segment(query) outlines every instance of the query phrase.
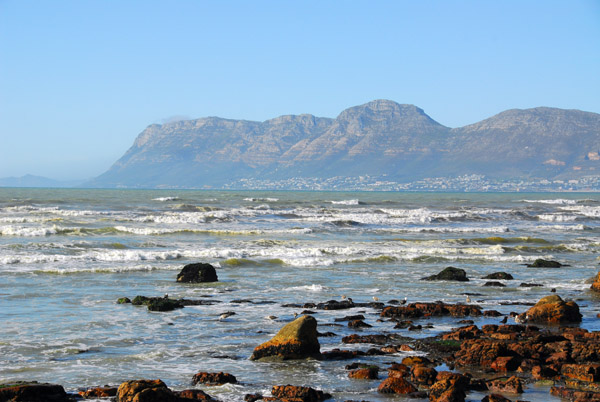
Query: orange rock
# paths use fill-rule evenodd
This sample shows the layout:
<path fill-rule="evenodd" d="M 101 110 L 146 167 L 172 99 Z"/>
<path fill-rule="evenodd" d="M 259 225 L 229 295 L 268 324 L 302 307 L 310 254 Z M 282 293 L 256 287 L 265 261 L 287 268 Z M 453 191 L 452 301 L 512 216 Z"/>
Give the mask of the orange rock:
<path fill-rule="evenodd" d="M 378 392 L 382 393 L 391 394 L 409 394 L 415 392 L 417 392 L 417 388 L 409 382 L 402 378 L 389 377 L 381 383 L 378 388 Z"/>
<path fill-rule="evenodd" d="M 395 363 L 388 369 L 388 377 L 398 378 L 402 378 L 405 377 L 410 374 L 410 367 L 407 366 L 403 364 L 399 364 Z"/>
<path fill-rule="evenodd" d="M 429 394 L 429 400 L 432 402 L 464 402 L 466 394 L 465 393 L 465 388 L 461 386 L 457 383 L 452 383 L 450 380 L 447 379 L 443 380 L 437 381 L 430 387 Z"/>
<path fill-rule="evenodd" d="M 160 401 L 162 397 L 165 402 L 175 401 L 176 397 L 161 380 L 157 379 L 158 380 L 137 380 L 127 381 L 118 386 L 117 397 L 118 402 L 141 402 Z"/>
<path fill-rule="evenodd" d="M 117 395 L 117 388 L 113 387 L 94 387 L 96 388 L 91 388 L 85 391 L 78 392 L 84 399 L 89 399 L 104 398 L 113 397 Z"/>
<path fill-rule="evenodd" d="M 543 298 L 538 301 L 535 306 L 532 307 L 525 313 L 526 321 L 531 322 L 554 324 L 576 322 L 581 322 L 582 316 L 579 311 L 579 307 L 574 301 L 565 302 L 559 295 L 551 295 Z"/>
<path fill-rule="evenodd" d="M 220 385 L 228 383 L 236 384 L 237 382 L 236 377 L 228 373 L 220 372 L 216 373 L 204 372 L 200 372 L 195 374 L 191 382 L 195 385 L 199 383 L 210 385 Z"/>
<path fill-rule="evenodd" d="M 369 368 L 363 368 L 350 371 L 348 375 L 349 378 L 358 379 L 377 379 L 379 370 L 377 367 L 371 367 Z"/>
<path fill-rule="evenodd" d="M 513 376 L 507 379 L 498 379 L 487 382 L 488 389 L 493 392 L 503 392 L 517 394 L 523 393 L 523 388 L 521 380 L 517 376 Z"/>
<path fill-rule="evenodd" d="M 500 356 L 491 364 L 491 368 L 495 371 L 500 372 L 513 371 L 517 369 L 519 365 L 519 363 L 515 357 L 511 356 Z"/>
<path fill-rule="evenodd" d="M 418 364 L 421 365 L 426 365 L 431 364 L 430 360 L 424 357 L 420 356 L 410 356 L 403 358 L 402 363 L 403 365 L 411 367 Z"/>
<path fill-rule="evenodd" d="M 176 392 L 176 394 L 179 398 L 184 400 L 189 399 L 193 401 L 214 401 L 214 399 L 203 391 L 198 389 L 190 389 Z M 179 402 L 185 402 L 180 400 Z"/>
<path fill-rule="evenodd" d="M 331 398 L 331 395 L 309 387 L 296 386 L 290 385 L 283 385 L 279 386 L 273 386 L 272 391 L 273 396 L 283 401 L 306 402 L 319 402 Z"/>
<path fill-rule="evenodd" d="M 597 364 L 564 364 L 561 369 L 561 375 L 574 379 L 586 382 L 600 382 L 600 364 L 596 363 Z"/>
<path fill-rule="evenodd" d="M 567 400 L 574 401 L 600 402 L 600 393 L 587 391 L 581 391 L 567 388 L 563 387 L 559 387 L 553 386 L 550 391 L 551 394 Z"/>
<path fill-rule="evenodd" d="M 591 286 L 591 289 L 595 291 L 600 292 L 600 271 L 599 271 L 594 280 L 594 281 Z"/>
<path fill-rule="evenodd" d="M 433 384 L 436 380 L 437 372 L 434 368 L 427 367 L 422 365 L 414 365 L 411 371 L 411 381 L 416 384 L 429 386 Z"/>
<path fill-rule="evenodd" d="M 17 401 L 40 402 L 52 401 L 59 402 L 65 402 L 70 401 L 63 387 L 59 385 L 45 383 L 29 382 L 21 382 L 14 384 L 4 384 L 0 389 L 0 401 Z"/>
<path fill-rule="evenodd" d="M 491 395 L 486 395 L 482 400 L 482 402 L 512 402 L 511 400 L 501 395 L 495 394 L 489 394 Z"/>

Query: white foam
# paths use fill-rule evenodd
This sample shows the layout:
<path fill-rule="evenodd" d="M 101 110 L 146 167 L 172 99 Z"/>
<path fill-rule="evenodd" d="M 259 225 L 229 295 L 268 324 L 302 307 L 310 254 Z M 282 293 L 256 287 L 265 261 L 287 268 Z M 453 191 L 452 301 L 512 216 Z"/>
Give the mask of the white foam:
<path fill-rule="evenodd" d="M 266 197 L 264 198 L 257 198 L 247 197 L 249 198 L 244 198 L 244 201 L 255 202 L 276 202 L 280 200 L 277 198 Z"/>
<path fill-rule="evenodd" d="M 154 198 L 151 200 L 155 201 L 158 201 L 163 202 L 179 200 L 179 197 L 175 196 L 169 196 L 165 197 L 160 197 Z"/>
<path fill-rule="evenodd" d="M 555 213 L 551 214 L 543 214 L 537 215 L 538 219 L 543 221 L 556 222 L 571 222 L 576 220 L 578 216 L 572 215 L 568 215 L 562 214 Z"/>
<path fill-rule="evenodd" d="M 359 205 L 360 203 L 361 202 L 357 199 L 352 199 L 348 200 L 334 201 L 329 201 L 332 203 L 330 204 L 339 205 Z"/>
<path fill-rule="evenodd" d="M 11 225 L 5 226 L 0 226 L 0 235 L 4 236 L 27 237 L 35 237 L 52 235 L 58 233 L 59 229 L 56 225 L 49 227 L 31 227 Z"/>
<path fill-rule="evenodd" d="M 291 290 L 297 290 L 313 292 L 321 292 L 331 289 L 327 287 L 319 284 L 310 284 L 312 285 L 299 286 L 288 288 Z"/>
<path fill-rule="evenodd" d="M 544 200 L 522 200 L 523 202 L 530 203 L 539 203 L 543 204 L 560 205 L 574 205 L 578 203 L 578 200 L 566 199 L 546 199 Z"/>

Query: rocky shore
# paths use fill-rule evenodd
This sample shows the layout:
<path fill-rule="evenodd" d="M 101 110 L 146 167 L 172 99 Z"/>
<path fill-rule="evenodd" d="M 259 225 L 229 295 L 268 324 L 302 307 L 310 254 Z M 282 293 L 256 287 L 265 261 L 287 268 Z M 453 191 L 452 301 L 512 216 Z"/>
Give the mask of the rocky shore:
<path fill-rule="evenodd" d="M 600 401 L 600 331 L 589 331 L 579 327 L 582 317 L 576 302 L 564 299 L 554 293 L 539 300 L 525 311 L 504 315 L 494 310 L 483 310 L 476 303 L 410 302 L 391 300 L 387 302 L 354 303 L 351 298 L 316 303 L 290 304 L 285 307 L 306 309 L 295 320 L 283 326 L 273 338 L 257 346 L 248 358 L 258 364 L 271 361 L 288 361 L 307 359 L 341 361 L 349 378 L 357 381 L 380 380 L 377 393 L 438 402 L 463 402 L 470 392 L 482 393 L 484 402 L 518 401 L 525 397 L 524 392 L 537 383 L 551 385 L 550 394 L 568 401 Z M 243 382 L 235 373 L 213 372 L 199 372 L 189 379 L 193 389 L 171 390 L 161 379 L 130 379 L 116 385 L 98 387 L 67 393 L 61 385 L 32 382 L 0 383 L 0 401 L 59 402 L 82 400 L 101 400 L 121 402 L 169 402 L 218 401 L 210 393 L 210 387 Z M 338 335 L 319 332 L 319 320 L 312 315 L 319 310 L 340 310 L 340 316 L 335 321 L 359 330 L 370 327 L 364 315 L 344 315 L 342 311 L 357 307 L 378 311 L 379 320 L 390 324 L 390 331 L 379 334 L 356 333 L 341 339 L 342 344 L 361 346 L 350 350 L 337 349 L 322 351 L 318 338 Z M 303 385 L 273 384 L 269 396 L 258 392 L 245 395 L 244 401 L 316 402 L 332 399 L 331 391 Z M 418 331 L 422 325 L 412 321 L 426 318 L 433 324 L 441 317 L 450 318 L 458 324 L 452 330 L 434 337 L 418 339 L 394 334 L 394 327 Z M 143 305 L 154 311 L 167 311 L 204 302 L 165 297 L 137 296 L 132 304 Z M 453 268 L 424 280 L 450 280 L 465 281 L 464 271 Z M 191 281 L 218 280 L 216 276 L 198 280 L 210 267 L 195 265 Z M 474 325 L 471 318 L 482 317 L 498 317 L 498 324 Z M 361 362 L 361 356 L 385 356 L 385 361 L 380 365 Z M 589 290 L 593 301 L 600 293 L 600 271 Z M 496 273 L 488 279 L 507 279 L 507 273 Z M 400 352 L 410 354 L 396 362 Z M 130 303 L 130 299 L 123 297 L 117 303 Z M 184 269 L 189 275 L 190 267 Z"/>

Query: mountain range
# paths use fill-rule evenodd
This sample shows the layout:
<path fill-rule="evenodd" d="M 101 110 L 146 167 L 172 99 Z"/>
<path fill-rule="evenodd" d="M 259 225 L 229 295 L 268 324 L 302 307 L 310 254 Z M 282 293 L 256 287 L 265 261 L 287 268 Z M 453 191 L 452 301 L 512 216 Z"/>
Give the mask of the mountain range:
<path fill-rule="evenodd" d="M 354 177 L 362 175 L 382 176 L 401 182 L 433 177 L 447 177 L 469 174 L 478 174 L 497 179 L 533 178 L 566 180 L 600 173 L 600 114 L 588 112 L 544 107 L 508 110 L 479 122 L 459 128 L 449 128 L 437 122 L 416 106 L 385 100 L 376 100 L 343 110 L 335 119 L 318 117 L 307 114 L 282 116 L 262 122 L 211 117 L 151 125 L 139 134 L 131 148 L 106 172 L 86 184 L 91 187 L 118 187 L 141 188 L 168 187 L 186 188 L 219 187 L 244 179 L 284 180 L 294 177 L 328 178 L 333 177 Z"/>

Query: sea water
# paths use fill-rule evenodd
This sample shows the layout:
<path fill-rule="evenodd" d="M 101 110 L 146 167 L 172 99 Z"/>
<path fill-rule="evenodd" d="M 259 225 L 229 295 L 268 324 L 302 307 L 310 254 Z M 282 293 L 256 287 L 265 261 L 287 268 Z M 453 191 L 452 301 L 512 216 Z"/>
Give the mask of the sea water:
<path fill-rule="evenodd" d="M 289 303 L 323 302 L 345 296 L 359 302 L 398 300 L 464 302 L 466 293 L 484 309 L 521 313 L 553 288 L 563 298 L 577 301 L 583 314 L 582 327 L 598 331 L 599 300 L 589 291 L 589 279 L 597 273 L 600 244 L 600 195 L 596 194 L 295 192 L 45 189 L 4 189 L 0 190 L 0 381 L 33 380 L 62 384 L 69 391 L 141 378 L 162 379 L 172 389 L 192 388 L 191 378 L 197 371 L 226 371 L 236 376 L 241 384 L 199 388 L 224 401 L 240 401 L 246 393 L 268 393 L 273 385 L 307 385 L 332 393 L 335 400 L 395 400 L 375 392 L 380 380 L 349 380 L 344 365 L 359 360 L 381 366 L 383 375 L 388 364 L 412 353 L 365 357 L 350 361 L 290 361 L 277 364 L 249 361 L 253 348 L 269 339 L 303 309 L 282 306 Z M 395 334 L 417 338 L 436 335 L 459 325 L 452 319 L 416 320 L 434 326 L 417 332 L 394 328 L 394 323 L 379 320 L 378 310 L 363 308 L 335 311 L 315 310 L 320 332 L 333 332 L 337 336 L 320 338 L 322 352 L 336 348 L 366 350 L 370 345 L 344 345 L 340 337 L 352 334 Z M 190 306 L 170 312 L 150 312 L 144 307 L 116 304 L 118 297 L 163 296 L 211 301 L 212 305 Z M 179 284 L 174 279 L 185 263 L 206 262 L 216 266 L 219 282 L 202 284 Z M 425 282 L 418 279 L 438 272 L 449 265 L 465 269 L 470 282 Z M 504 287 L 483 287 L 485 274 L 504 270 L 516 277 Z M 356 330 L 333 320 L 339 316 L 362 313 L 372 328 Z M 553 400 L 546 387 L 528 386 L 522 400 Z M 569 268 L 528 268 L 524 265 L 540 258 L 558 260 Z M 498 323 L 500 318 L 475 318 L 475 324 Z M 519 287 L 522 282 L 542 284 L 542 287 Z M 225 311 L 235 311 L 235 315 L 219 320 Z M 482 396 L 473 392 L 467 399 L 480 400 Z"/>

